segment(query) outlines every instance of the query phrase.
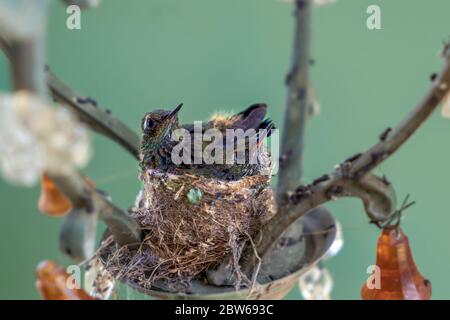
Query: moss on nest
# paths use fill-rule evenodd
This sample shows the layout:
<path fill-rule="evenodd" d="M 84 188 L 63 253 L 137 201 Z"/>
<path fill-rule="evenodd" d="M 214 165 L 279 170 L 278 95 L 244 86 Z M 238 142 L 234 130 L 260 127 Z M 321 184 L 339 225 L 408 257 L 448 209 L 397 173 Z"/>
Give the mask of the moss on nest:
<path fill-rule="evenodd" d="M 141 175 L 144 188 L 131 212 L 143 229 L 145 237 L 138 250 L 118 247 L 110 236 L 99 249 L 100 256 L 109 257 L 104 261 L 108 270 L 121 280 L 131 281 L 148 288 L 155 280 L 166 279 L 180 291 L 192 279 L 201 277 L 204 271 L 218 264 L 229 254 L 238 258 L 243 244 L 260 229 L 263 223 L 272 217 L 275 212 L 274 200 L 270 186 L 270 176 L 249 176 L 237 181 L 224 181 L 193 175 L 175 175 L 155 170 L 148 170 Z"/>

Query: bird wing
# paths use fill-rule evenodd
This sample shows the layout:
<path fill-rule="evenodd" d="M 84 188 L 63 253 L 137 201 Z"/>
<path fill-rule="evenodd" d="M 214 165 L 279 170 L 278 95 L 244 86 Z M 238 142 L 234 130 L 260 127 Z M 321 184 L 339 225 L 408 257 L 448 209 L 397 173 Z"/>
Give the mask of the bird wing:
<path fill-rule="evenodd" d="M 229 118 L 229 128 L 236 129 L 242 129 L 245 131 L 249 129 L 253 129 L 258 130 L 261 123 L 262 123 L 267 112 L 267 105 L 262 103 L 251 105 L 251 106 L 239 113 Z"/>
<path fill-rule="evenodd" d="M 209 141 L 204 141 L 199 145 L 195 143 L 193 138 L 195 129 L 194 124 L 187 124 L 181 125 L 181 128 L 185 129 L 191 134 L 192 148 L 192 156 L 196 153 L 203 151 L 206 146 L 210 148 L 222 148 L 225 154 L 226 150 L 234 150 L 239 152 L 248 147 L 248 143 L 250 139 L 256 139 L 258 146 L 264 141 L 265 137 L 270 136 L 272 129 L 276 129 L 273 123 L 270 119 L 264 119 L 267 112 L 267 104 L 258 103 L 253 105 L 238 113 L 228 118 L 214 119 L 210 121 L 202 123 L 202 128 L 201 133 L 203 134 L 209 129 L 215 128 L 219 129 L 223 136 L 223 139 L 219 139 L 213 138 Z M 236 140 L 226 139 L 226 129 L 241 129 L 245 132 L 250 129 L 254 129 L 255 133 L 247 137 L 243 143 L 237 143 Z M 259 130 L 267 130 L 261 134 Z"/>

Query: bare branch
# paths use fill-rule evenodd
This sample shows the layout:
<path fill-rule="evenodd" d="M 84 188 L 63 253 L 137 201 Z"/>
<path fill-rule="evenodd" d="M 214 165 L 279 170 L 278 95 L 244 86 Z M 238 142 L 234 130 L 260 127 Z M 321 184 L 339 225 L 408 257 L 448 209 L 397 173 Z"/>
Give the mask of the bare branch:
<path fill-rule="evenodd" d="M 348 167 L 349 163 L 345 162 L 334 172 L 330 175 L 325 175 L 309 185 L 298 187 L 294 193 L 289 197 L 287 205 L 280 208 L 278 213 L 262 228 L 254 240 L 257 244 L 257 251 L 262 259 L 267 259 L 270 251 L 282 236 L 285 231 L 297 220 L 313 209 L 329 201 L 344 197 L 354 197 L 358 198 L 363 202 L 365 210 L 372 222 L 383 221 L 387 219 L 394 213 L 396 206 L 396 199 L 395 192 L 390 183 L 386 180 L 370 174 L 358 180 L 353 179 L 349 177 L 344 167 Z M 243 256 L 243 272 L 249 276 L 258 261 L 253 252 L 247 248 Z"/>
<path fill-rule="evenodd" d="M 432 86 L 420 102 L 397 126 L 380 137 L 380 141 L 365 152 L 362 156 L 357 159 L 351 169 L 350 173 L 356 177 L 362 176 L 377 166 L 395 152 L 420 126 L 431 114 L 437 107 L 449 91 L 450 87 L 450 53 L 448 49 L 445 51 L 446 63 L 440 74 L 433 82 Z"/>
<path fill-rule="evenodd" d="M 16 42 L 12 43 L 9 49 L 11 58 L 12 59 L 11 68 L 13 68 L 12 73 L 13 83 L 16 90 L 25 89 L 30 89 L 41 94 L 45 94 L 45 84 L 38 80 L 42 79 L 44 70 L 41 63 L 44 59 L 44 41 L 39 36 L 26 41 Z"/>
<path fill-rule="evenodd" d="M 141 242 L 141 231 L 137 222 L 117 206 L 103 193 L 89 185 L 79 173 L 75 172 L 69 176 L 61 176 L 49 175 L 58 187 L 71 201 L 75 209 L 83 209 L 78 212 L 86 212 L 94 216 L 100 214 L 119 245 L 129 245 Z M 0 37 L 0 45 L 10 60 L 15 89 L 26 89 L 41 95 L 45 95 L 45 82 L 43 45 L 39 38 L 33 39 L 28 42 L 24 42 L 11 44 Z M 99 109 L 91 105 L 84 105 L 77 102 L 77 95 L 52 74 L 48 73 L 50 88 L 58 100 L 64 102 L 75 110 L 81 119 L 92 125 L 93 129 L 108 136 L 117 141 L 137 157 L 138 137 L 129 129 L 119 121 L 111 117 Z M 62 235 L 61 239 L 67 242 L 60 245 L 67 249 L 66 252 L 78 252 L 81 250 L 70 250 L 71 246 L 81 246 L 76 243 L 82 240 L 73 238 L 81 233 L 73 231 L 80 226 L 68 222 L 62 232 L 67 232 L 67 236 Z M 90 223 L 95 223 L 96 219 L 89 219 Z M 95 237 L 94 233 L 90 233 L 90 237 Z M 85 239 L 90 242 L 94 239 Z M 72 214 L 71 218 L 76 217 Z"/>
<path fill-rule="evenodd" d="M 7 58 L 11 61 L 12 59 L 12 49 L 10 45 L 4 38 L 0 36 L 0 48 L 4 53 Z"/>
<path fill-rule="evenodd" d="M 90 98 L 85 98 L 77 94 L 68 86 L 47 68 L 47 84 L 54 99 L 63 105 L 68 107 L 79 117 L 81 121 L 88 125 L 92 130 L 105 136 L 116 142 L 123 147 L 137 159 L 139 158 L 139 138 L 137 134 L 118 119 L 114 117 L 108 112 L 103 110 L 97 105 L 96 101 Z"/>
<path fill-rule="evenodd" d="M 94 131 L 103 135 L 113 140 L 123 147 L 137 159 L 139 158 L 139 145 L 140 138 L 135 132 L 118 119 L 111 115 L 110 112 L 102 110 L 93 99 L 80 96 L 53 73 L 51 72 L 49 68 L 42 65 L 42 76 L 46 71 L 47 84 L 53 99 L 67 107 L 78 116 L 80 120 L 90 127 Z M 0 37 L 0 46 L 13 65 L 18 65 L 14 61 L 15 57 L 14 46 L 9 43 L 4 38 Z M 23 84 L 29 78 L 20 76 L 25 79 L 17 80 Z M 31 70 L 22 63 L 21 66 L 24 70 Z M 23 72 L 18 73 L 13 69 L 13 76 L 17 74 L 23 74 Z"/>
<path fill-rule="evenodd" d="M 103 219 L 119 245 L 127 245 L 140 243 L 141 239 L 141 231 L 138 224 L 129 214 L 118 207 L 102 192 L 92 187 L 78 172 L 66 177 L 56 176 L 50 176 L 59 189 L 69 198 L 75 207 L 80 208 L 85 208 L 87 212 L 94 214 L 99 213 L 101 218 Z"/>
<path fill-rule="evenodd" d="M 377 178 L 369 173 L 391 155 L 409 138 L 437 107 L 449 91 L 450 87 L 450 50 L 446 48 L 445 54 L 446 62 L 440 74 L 434 81 L 430 89 L 421 101 L 393 130 L 385 131 L 380 137 L 380 141 L 364 153 L 344 162 L 331 174 L 319 179 L 311 185 L 298 187 L 296 192 L 289 196 L 289 203 L 280 209 L 276 216 L 265 225 L 254 241 L 259 244 L 257 250 L 261 258 L 266 257 L 274 245 L 291 224 L 312 209 L 330 200 L 343 196 L 355 196 L 361 198 L 364 203 L 366 211 L 370 218 L 374 222 L 386 220 L 394 212 L 395 196 L 389 183 L 384 179 Z M 257 262 L 252 250 L 247 250 L 248 253 L 244 255 L 243 271 L 250 275 Z"/>
<path fill-rule="evenodd" d="M 310 49 L 312 0 L 296 0 L 294 38 L 291 69 L 287 75 L 286 82 L 288 89 L 282 140 L 280 166 L 278 174 L 277 200 L 280 204 L 281 196 L 288 190 L 292 190 L 301 182 L 304 142 L 304 134 L 307 117 L 308 97 L 308 71 L 310 60 Z"/>

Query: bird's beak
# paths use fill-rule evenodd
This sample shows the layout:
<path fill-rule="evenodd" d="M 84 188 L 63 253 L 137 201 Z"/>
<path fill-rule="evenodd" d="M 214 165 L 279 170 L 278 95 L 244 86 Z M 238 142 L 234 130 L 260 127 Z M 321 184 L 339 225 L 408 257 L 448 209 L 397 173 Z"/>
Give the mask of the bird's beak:
<path fill-rule="evenodd" d="M 173 125 L 176 121 L 176 116 L 178 112 L 179 112 L 183 105 L 181 102 L 175 109 L 173 109 L 165 119 L 166 128 L 165 129 L 163 132 L 162 136 L 164 137 L 169 134 L 171 129 Z"/>
<path fill-rule="evenodd" d="M 172 119 L 173 117 L 177 115 L 178 111 L 179 112 L 183 105 L 183 103 L 180 104 L 172 111 L 171 112 L 168 116 L 168 119 Z"/>

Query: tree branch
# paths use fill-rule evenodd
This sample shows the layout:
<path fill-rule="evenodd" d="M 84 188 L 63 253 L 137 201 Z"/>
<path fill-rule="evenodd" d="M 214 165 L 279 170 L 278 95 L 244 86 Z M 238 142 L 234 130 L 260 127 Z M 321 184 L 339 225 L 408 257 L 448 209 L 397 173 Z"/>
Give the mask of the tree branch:
<path fill-rule="evenodd" d="M 96 189 L 91 185 L 77 172 L 69 176 L 58 176 L 50 175 L 50 177 L 58 187 L 71 201 L 75 208 L 85 208 L 88 213 L 94 214 L 99 213 L 101 217 L 105 222 L 115 239 L 119 245 L 127 245 L 140 243 L 141 239 L 141 231 L 138 224 L 129 214 L 118 207 L 102 192 Z"/>
<path fill-rule="evenodd" d="M 41 95 L 45 94 L 45 83 L 38 81 L 43 78 L 44 72 L 43 66 L 41 63 L 44 59 L 45 52 L 44 47 L 44 41 L 43 36 L 37 36 L 26 41 L 12 42 L 9 48 L 9 57 L 11 58 L 11 62 L 13 85 L 17 90 L 26 89 L 39 93 Z"/>
<path fill-rule="evenodd" d="M 364 203 L 366 211 L 372 222 L 385 221 L 394 211 L 395 197 L 389 183 L 384 179 L 377 178 L 368 174 L 391 155 L 411 136 L 436 108 L 449 91 L 450 87 L 450 50 L 447 45 L 444 55 L 446 62 L 441 72 L 421 101 L 393 130 L 386 130 L 380 137 L 380 141 L 364 153 L 347 160 L 342 164 L 331 174 L 318 179 L 310 185 L 297 188 L 296 192 L 289 196 L 288 204 L 280 209 L 276 216 L 265 225 L 256 238 L 258 256 L 263 258 L 267 256 L 274 245 L 291 224 L 312 209 L 328 201 L 344 196 L 355 196 L 361 198 Z M 249 248 L 243 259 L 243 271 L 250 275 L 258 260 Z"/>
<path fill-rule="evenodd" d="M 362 176 L 372 170 L 396 151 L 420 126 L 431 114 L 437 107 L 450 90 L 450 50 L 446 49 L 444 55 L 446 59 L 446 63 L 438 77 L 434 80 L 430 89 L 419 103 L 396 127 L 391 130 L 388 128 L 382 135 L 380 141 L 368 150 L 360 157 L 357 159 L 351 169 L 350 173 L 356 177 Z"/>
<path fill-rule="evenodd" d="M 301 181 L 303 166 L 303 156 L 305 127 L 307 118 L 308 96 L 308 71 L 310 60 L 311 17 L 312 5 L 312 0 L 296 0 L 295 5 L 295 26 L 291 69 L 287 76 L 286 81 L 288 88 L 281 149 L 280 166 L 278 174 L 277 197 L 278 204 L 282 202 L 281 196 L 288 190 L 293 190 Z"/>
<path fill-rule="evenodd" d="M 54 100 L 67 107 L 78 116 L 80 120 L 90 127 L 94 131 L 111 139 L 123 147 L 137 159 L 139 159 L 139 150 L 140 138 L 135 132 L 118 119 L 114 117 L 107 111 L 102 110 L 93 99 L 80 96 L 60 79 L 47 67 L 42 69 L 42 73 L 46 73 L 47 85 Z M 14 48 L 10 43 L 0 36 L 0 46 L 8 58 L 12 62 L 12 66 L 17 65 L 13 60 L 17 58 L 14 52 Z M 28 67 L 21 63 L 19 68 L 29 71 Z M 17 72 L 13 69 L 13 77 L 17 78 L 16 74 L 23 74 L 23 72 Z M 25 79 L 19 81 L 24 84 L 27 80 L 26 76 Z M 28 59 L 25 61 L 32 61 Z"/>
<path fill-rule="evenodd" d="M 123 147 L 137 159 L 139 159 L 139 144 L 140 139 L 137 134 L 118 119 L 112 116 L 109 112 L 105 111 L 98 107 L 96 101 L 90 98 L 86 98 L 79 95 L 72 89 L 68 86 L 47 68 L 46 74 L 47 76 L 47 84 L 54 99 L 58 102 L 72 110 L 79 118 L 83 122 L 89 126 L 92 130 L 105 136 L 113 140 Z"/>
<path fill-rule="evenodd" d="M 141 242 L 141 230 L 136 221 L 130 217 L 128 213 L 122 210 L 109 200 L 106 195 L 87 183 L 79 173 L 75 172 L 69 176 L 61 176 L 49 175 L 58 187 L 71 201 L 78 212 L 86 212 L 92 216 L 100 214 L 119 245 L 131 245 Z M 25 89 L 41 95 L 45 95 L 45 84 L 43 43 L 36 44 L 43 39 L 33 39 L 30 43 L 26 42 L 11 44 L 0 37 L 0 44 L 5 53 L 10 60 L 15 89 Z M 94 129 L 116 140 L 136 156 L 137 152 L 138 139 L 135 134 L 119 121 L 109 116 L 105 116 L 103 112 L 90 104 L 86 105 L 78 103 L 75 94 L 50 72 L 48 76 L 51 90 L 58 100 L 65 102 L 89 125 Z M 68 217 L 70 223 L 64 224 L 61 247 L 65 248 L 66 253 L 78 252 L 81 250 L 72 250 L 73 246 L 80 247 L 79 241 L 85 240 L 92 243 L 93 239 L 76 239 L 81 233 L 76 231 L 81 227 L 74 222 L 74 218 L 83 216 L 79 214 Z M 84 220 L 84 222 L 96 224 L 96 219 Z M 96 237 L 91 232 L 88 237 Z M 118 133 L 113 132 L 117 129 Z"/>
<path fill-rule="evenodd" d="M 7 57 L 9 61 L 12 61 L 13 57 L 12 56 L 12 49 L 10 45 L 4 38 L 0 36 L 0 48 L 4 53 L 6 57 Z"/>

